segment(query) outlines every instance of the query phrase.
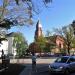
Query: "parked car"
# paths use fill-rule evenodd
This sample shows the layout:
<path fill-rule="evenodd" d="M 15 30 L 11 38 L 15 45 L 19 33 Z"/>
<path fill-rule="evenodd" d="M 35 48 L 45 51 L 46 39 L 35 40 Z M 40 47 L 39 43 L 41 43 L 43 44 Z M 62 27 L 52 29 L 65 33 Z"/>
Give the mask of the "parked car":
<path fill-rule="evenodd" d="M 49 72 L 52 74 L 57 73 L 61 73 L 65 75 L 69 75 L 69 73 L 75 71 L 75 56 L 61 56 L 57 58 L 54 63 L 50 64 L 49 65 Z"/>

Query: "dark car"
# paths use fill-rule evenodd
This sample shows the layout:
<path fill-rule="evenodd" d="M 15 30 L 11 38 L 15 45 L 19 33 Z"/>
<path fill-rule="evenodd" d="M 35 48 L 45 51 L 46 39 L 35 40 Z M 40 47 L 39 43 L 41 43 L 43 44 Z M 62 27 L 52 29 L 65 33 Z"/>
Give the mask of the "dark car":
<path fill-rule="evenodd" d="M 49 65 L 49 72 L 53 74 L 56 73 L 61 73 L 67 75 L 69 75 L 69 73 L 75 71 L 75 56 L 60 56 L 62 57 L 58 57 L 55 61 L 55 62 Z"/>

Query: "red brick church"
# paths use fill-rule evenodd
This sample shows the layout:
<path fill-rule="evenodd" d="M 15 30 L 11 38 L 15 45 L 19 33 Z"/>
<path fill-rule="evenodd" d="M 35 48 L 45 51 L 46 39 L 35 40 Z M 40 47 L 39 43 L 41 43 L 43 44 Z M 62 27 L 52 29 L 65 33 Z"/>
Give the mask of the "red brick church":
<path fill-rule="evenodd" d="M 47 40 L 46 42 L 54 44 L 55 46 L 52 50 L 53 53 L 59 53 L 61 48 L 62 50 L 64 47 L 64 41 L 62 37 L 58 35 L 53 35 L 52 37 L 51 35 L 49 39 L 49 37 L 45 37 Z M 43 36 L 44 37 L 44 35 L 42 29 L 42 25 L 40 21 L 38 19 L 37 25 L 36 23 L 36 28 L 34 38 L 35 40 L 41 36 Z M 37 47 L 35 43 L 33 43 L 30 45 L 30 50 L 33 51 L 31 50 L 35 51 Z"/>
<path fill-rule="evenodd" d="M 55 43 L 53 44 L 55 44 L 55 48 L 51 50 L 55 53 L 57 53 L 61 51 L 58 49 L 63 49 L 64 47 L 64 41 L 62 37 L 58 35 L 54 35 L 52 36 L 49 37 L 51 38 L 47 37 L 46 36 L 47 42 Z M 38 19 L 38 21 L 36 25 L 35 36 L 34 37 L 35 39 L 41 37 L 39 36 L 43 36 L 42 25 Z"/>

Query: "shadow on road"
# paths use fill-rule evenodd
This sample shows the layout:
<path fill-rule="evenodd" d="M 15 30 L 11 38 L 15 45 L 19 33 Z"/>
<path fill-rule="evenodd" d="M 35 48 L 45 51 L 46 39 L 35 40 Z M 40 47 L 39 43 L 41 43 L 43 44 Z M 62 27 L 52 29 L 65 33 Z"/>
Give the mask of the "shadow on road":
<path fill-rule="evenodd" d="M 19 72 L 23 72 L 21 71 L 26 67 L 24 65 L 18 64 L 10 64 L 8 69 L 4 70 L 5 71 L 0 72 L 0 75 L 19 75 L 21 73 Z M 1 64 L 0 63 L 0 65 L 1 65 Z"/>

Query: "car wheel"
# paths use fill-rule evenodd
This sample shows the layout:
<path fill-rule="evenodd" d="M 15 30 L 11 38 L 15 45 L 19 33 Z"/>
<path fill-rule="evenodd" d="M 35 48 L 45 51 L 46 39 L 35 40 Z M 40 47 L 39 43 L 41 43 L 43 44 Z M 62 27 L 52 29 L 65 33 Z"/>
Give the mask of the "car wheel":
<path fill-rule="evenodd" d="M 69 75 L 70 74 L 68 69 L 65 70 L 65 75 Z"/>

